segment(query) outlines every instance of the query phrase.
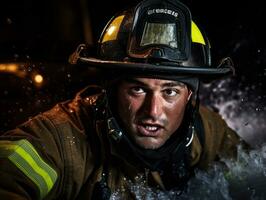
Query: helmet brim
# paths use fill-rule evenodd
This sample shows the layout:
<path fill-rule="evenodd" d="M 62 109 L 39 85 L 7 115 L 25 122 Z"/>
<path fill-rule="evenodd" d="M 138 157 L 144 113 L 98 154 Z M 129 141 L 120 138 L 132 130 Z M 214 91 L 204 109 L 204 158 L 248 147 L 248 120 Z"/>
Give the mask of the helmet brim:
<path fill-rule="evenodd" d="M 167 76 L 187 76 L 196 77 L 203 81 L 205 80 L 210 81 L 224 77 L 233 74 L 233 69 L 228 66 L 219 67 L 199 66 L 200 67 L 194 66 L 187 66 L 169 65 L 161 64 L 159 65 L 147 63 L 128 62 L 118 61 L 114 61 L 98 59 L 97 58 L 79 57 L 79 64 L 85 64 L 91 67 L 101 69 L 108 73 L 109 71 L 121 73 L 127 72 L 125 73 L 142 74 L 144 77 L 147 73 L 149 76 L 153 74 L 156 76 L 160 75 Z"/>

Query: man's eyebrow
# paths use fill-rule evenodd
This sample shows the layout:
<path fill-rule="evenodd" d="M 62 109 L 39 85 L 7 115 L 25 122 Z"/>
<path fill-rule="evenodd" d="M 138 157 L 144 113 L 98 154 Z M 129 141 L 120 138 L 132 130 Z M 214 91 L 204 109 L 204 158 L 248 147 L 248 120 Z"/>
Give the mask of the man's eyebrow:
<path fill-rule="evenodd" d="M 167 82 L 162 85 L 162 87 L 174 87 L 178 86 L 184 88 L 182 87 L 186 87 L 186 85 L 184 83 L 176 81 L 170 81 L 172 82 Z"/>
<path fill-rule="evenodd" d="M 126 82 L 132 84 L 136 84 L 144 86 L 148 86 L 146 84 L 141 81 L 138 80 L 133 78 L 128 78 L 124 80 Z"/>

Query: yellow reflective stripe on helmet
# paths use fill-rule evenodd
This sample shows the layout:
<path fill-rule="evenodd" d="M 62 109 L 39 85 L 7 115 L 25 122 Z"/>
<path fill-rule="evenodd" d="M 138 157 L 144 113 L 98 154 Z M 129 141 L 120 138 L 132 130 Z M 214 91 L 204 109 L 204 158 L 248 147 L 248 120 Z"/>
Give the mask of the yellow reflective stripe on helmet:
<path fill-rule="evenodd" d="M 57 174 L 55 170 L 50 167 L 47 163 L 45 163 L 34 148 L 27 140 L 23 139 L 18 141 L 0 141 L 0 157 L 6 157 L 13 163 L 30 179 L 36 184 L 39 189 L 40 193 L 40 199 L 43 199 L 49 192 L 52 188 L 57 178 Z"/>
<path fill-rule="evenodd" d="M 201 44 L 206 45 L 204 38 L 201 32 L 196 24 L 192 21 L 191 26 L 191 32 L 192 42 L 196 43 L 200 43 Z"/>
<path fill-rule="evenodd" d="M 120 26 L 123 19 L 125 15 L 121 15 L 121 16 L 116 17 L 113 21 L 109 26 L 105 33 L 104 34 L 102 41 L 101 41 L 102 43 L 107 41 L 116 40 L 119 29 Z"/>

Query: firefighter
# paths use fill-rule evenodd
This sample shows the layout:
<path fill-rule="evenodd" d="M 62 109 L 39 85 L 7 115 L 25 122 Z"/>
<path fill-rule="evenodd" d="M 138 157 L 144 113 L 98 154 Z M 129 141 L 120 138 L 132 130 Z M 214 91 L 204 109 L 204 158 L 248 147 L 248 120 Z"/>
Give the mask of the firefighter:
<path fill-rule="evenodd" d="M 201 81 L 211 81 L 229 75 L 233 72 L 232 63 L 229 58 L 225 58 L 216 66 L 211 64 L 210 45 L 206 36 L 193 21 L 189 9 L 182 3 L 177 0 L 144 0 L 132 8 L 123 11 L 114 16 L 107 24 L 99 40 L 97 57 L 86 57 L 80 52 L 85 48 L 81 45 L 71 58 L 76 64 L 100 70 L 102 81 L 97 85 L 90 85 L 78 93 L 74 99 L 65 102 L 59 103 L 53 108 L 30 119 L 13 130 L 7 131 L 0 139 L 0 195 L 1 199 L 109 199 L 111 194 L 119 190 L 124 192 L 124 199 L 134 199 L 134 193 L 128 189 L 129 182 L 134 183 L 139 177 L 143 177 L 145 184 L 149 187 L 166 191 L 170 190 L 175 191 L 179 194 L 186 189 L 188 180 L 193 177 L 195 168 L 207 170 L 212 163 L 223 157 L 235 157 L 237 153 L 237 146 L 243 142 L 235 132 L 229 128 L 220 115 L 200 105 L 199 100 L 199 86 Z"/>

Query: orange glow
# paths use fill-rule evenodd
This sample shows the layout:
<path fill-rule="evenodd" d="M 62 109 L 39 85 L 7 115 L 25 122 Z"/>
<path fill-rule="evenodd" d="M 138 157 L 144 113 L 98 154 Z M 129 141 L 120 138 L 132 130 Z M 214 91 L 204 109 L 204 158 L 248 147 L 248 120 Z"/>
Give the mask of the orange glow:
<path fill-rule="evenodd" d="M 0 64 L 0 71 L 11 72 L 16 72 L 18 69 L 18 65 L 16 64 Z"/>
<path fill-rule="evenodd" d="M 42 75 L 38 74 L 36 76 L 35 74 L 34 80 L 37 84 L 41 84 L 43 82 L 43 78 Z"/>

